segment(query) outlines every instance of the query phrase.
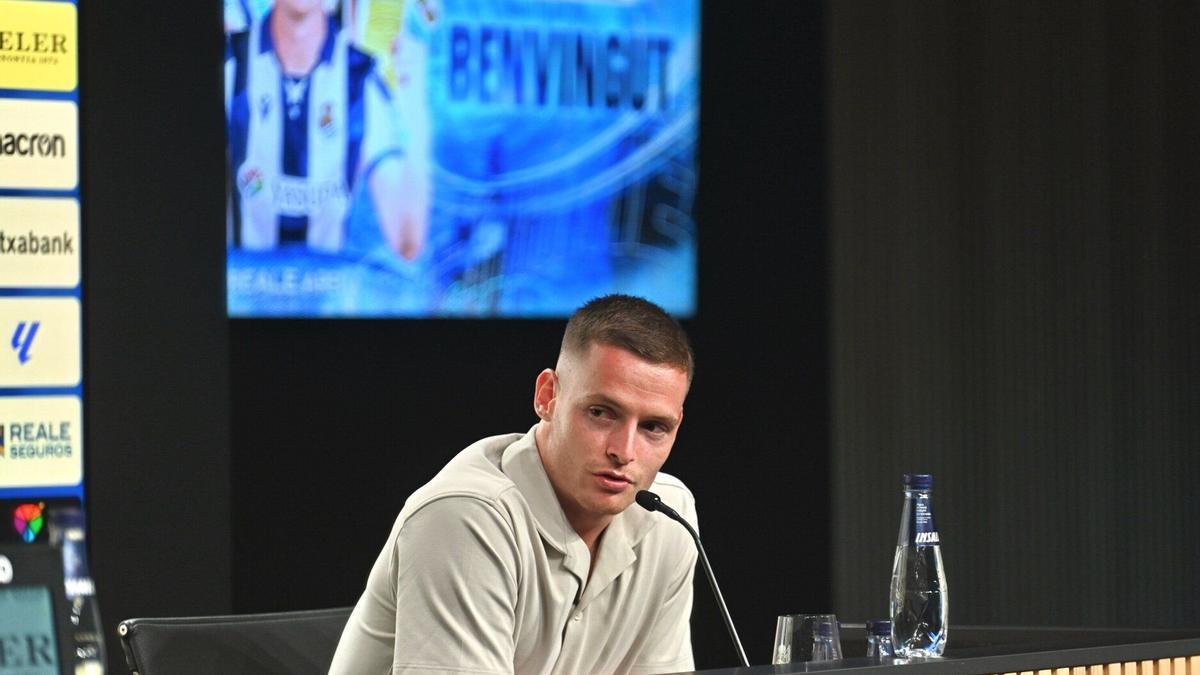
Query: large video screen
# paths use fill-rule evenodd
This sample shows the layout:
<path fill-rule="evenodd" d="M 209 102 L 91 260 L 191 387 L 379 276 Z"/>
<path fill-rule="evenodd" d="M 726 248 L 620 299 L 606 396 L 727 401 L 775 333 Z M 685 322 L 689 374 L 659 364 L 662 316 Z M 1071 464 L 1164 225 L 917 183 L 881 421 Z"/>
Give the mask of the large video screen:
<path fill-rule="evenodd" d="M 692 213 L 697 181 L 696 153 L 699 92 L 699 0 L 225 0 L 228 191 L 226 228 L 228 312 L 235 317 L 563 317 L 592 297 L 617 291 L 647 297 L 680 317 L 695 310 L 697 237 Z"/>

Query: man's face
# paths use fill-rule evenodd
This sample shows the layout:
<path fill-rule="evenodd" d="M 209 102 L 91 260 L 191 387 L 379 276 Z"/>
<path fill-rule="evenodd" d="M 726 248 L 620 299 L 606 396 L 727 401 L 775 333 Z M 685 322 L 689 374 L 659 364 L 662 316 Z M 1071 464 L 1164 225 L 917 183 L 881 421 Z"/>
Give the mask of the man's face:
<path fill-rule="evenodd" d="M 538 376 L 534 406 L 542 420 L 537 432 L 538 447 L 545 468 L 567 517 L 576 530 L 606 525 L 611 518 L 632 504 L 637 491 L 649 488 L 672 448 L 683 414 L 683 405 L 689 384 L 686 372 L 665 364 L 652 364 L 621 348 L 593 343 L 584 355 L 562 354 L 556 370 L 545 370 Z"/>
<path fill-rule="evenodd" d="M 323 0 L 276 0 L 275 7 L 282 12 L 294 15 L 301 16 L 319 12 L 323 14 L 324 10 Z"/>

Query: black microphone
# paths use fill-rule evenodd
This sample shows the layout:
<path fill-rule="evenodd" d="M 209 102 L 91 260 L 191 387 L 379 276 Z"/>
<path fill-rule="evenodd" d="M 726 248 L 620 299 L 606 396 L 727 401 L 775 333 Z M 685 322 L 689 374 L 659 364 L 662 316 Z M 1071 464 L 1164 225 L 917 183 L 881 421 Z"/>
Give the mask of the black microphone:
<path fill-rule="evenodd" d="M 716 600 L 723 619 L 736 649 L 742 665 L 749 668 L 749 663 L 741 643 L 701 542 L 696 532 L 686 520 L 673 509 L 661 501 L 660 496 L 644 489 L 636 493 L 636 502 L 648 511 L 658 511 L 684 526 L 693 539 L 698 550 L 703 569 L 709 582 Z"/>

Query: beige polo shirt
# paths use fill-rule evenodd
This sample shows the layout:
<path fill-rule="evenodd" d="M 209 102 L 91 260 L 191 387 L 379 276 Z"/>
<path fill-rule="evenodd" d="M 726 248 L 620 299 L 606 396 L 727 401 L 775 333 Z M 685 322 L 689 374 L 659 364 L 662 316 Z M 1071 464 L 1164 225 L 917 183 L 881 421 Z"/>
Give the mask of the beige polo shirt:
<path fill-rule="evenodd" d="M 392 673 L 454 673 L 585 674 L 678 672 L 694 669 L 689 626 L 696 550 L 683 526 L 634 505 L 614 518 L 603 535 L 590 581 L 588 548 L 567 522 L 540 460 L 533 432 L 485 438 L 462 451 L 431 481 L 411 495 L 399 515 L 343 633 L 330 671 L 331 675 L 366 675 Z M 696 527 L 694 498 L 680 480 L 659 472 L 652 489 Z"/>

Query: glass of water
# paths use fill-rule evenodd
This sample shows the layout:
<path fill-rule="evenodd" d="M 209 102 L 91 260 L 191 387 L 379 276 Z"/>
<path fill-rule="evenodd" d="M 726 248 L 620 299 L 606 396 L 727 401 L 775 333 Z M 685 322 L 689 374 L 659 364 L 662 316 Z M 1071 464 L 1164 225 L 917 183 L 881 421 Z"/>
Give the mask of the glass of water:
<path fill-rule="evenodd" d="M 832 614 L 795 614 L 793 615 L 782 615 L 777 618 L 776 632 L 772 660 L 772 664 L 784 664 L 801 662 L 838 660 L 842 658 L 839 629 L 836 616 Z"/>

